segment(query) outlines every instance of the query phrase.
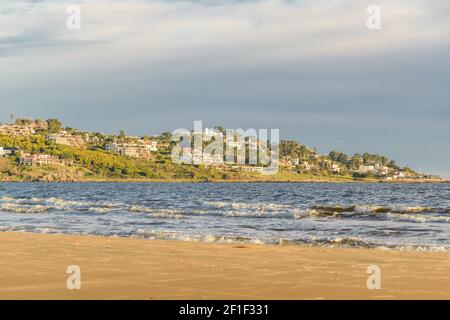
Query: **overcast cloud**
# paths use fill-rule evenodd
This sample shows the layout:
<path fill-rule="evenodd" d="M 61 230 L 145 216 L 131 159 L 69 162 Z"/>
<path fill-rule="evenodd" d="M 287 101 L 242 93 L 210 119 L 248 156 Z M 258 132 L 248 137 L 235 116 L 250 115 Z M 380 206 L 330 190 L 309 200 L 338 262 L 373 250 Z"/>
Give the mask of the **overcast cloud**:
<path fill-rule="evenodd" d="M 0 121 L 7 122 L 10 114 L 40 118 L 58 117 L 70 126 L 113 133 L 121 129 L 131 134 L 153 134 L 181 127 L 191 128 L 194 120 L 202 120 L 209 126 L 220 125 L 230 128 L 279 128 L 282 138 L 299 140 L 323 153 L 336 149 L 350 153 L 366 151 L 386 154 L 401 164 L 450 177 L 450 36 L 450 2 L 446 0 L 309 0 L 211 1 L 89 0 L 81 1 L 37 0 L 31 1 L 3 0 L 0 5 Z M 369 31 L 366 27 L 366 8 L 372 4 L 380 5 L 383 14 L 382 31 Z M 82 10 L 82 30 L 72 32 L 66 28 L 68 4 L 78 4 Z"/>

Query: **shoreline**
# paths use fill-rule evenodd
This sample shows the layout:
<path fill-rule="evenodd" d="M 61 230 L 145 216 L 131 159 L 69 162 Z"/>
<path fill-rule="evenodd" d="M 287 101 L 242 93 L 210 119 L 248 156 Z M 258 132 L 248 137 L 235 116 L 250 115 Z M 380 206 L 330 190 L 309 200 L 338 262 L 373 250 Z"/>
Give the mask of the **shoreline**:
<path fill-rule="evenodd" d="M 229 243 L 227 240 L 209 240 L 209 241 L 198 239 L 191 240 L 175 238 L 165 238 L 153 239 L 135 235 L 127 236 L 113 235 L 97 234 L 75 233 L 43 232 L 39 231 L 9 230 L 0 230 L 0 234 L 5 233 L 20 234 L 60 236 L 67 237 L 90 237 L 102 239 L 129 239 L 141 241 L 171 242 L 180 243 L 193 243 L 219 245 L 246 246 L 271 247 L 290 247 L 311 248 L 338 249 L 371 250 L 385 252 L 407 252 L 428 253 L 432 254 L 437 253 L 441 253 L 450 254 L 450 250 L 435 249 L 443 246 L 421 244 L 412 244 L 408 245 L 392 244 L 355 245 L 341 244 L 339 242 L 324 244 L 309 242 L 298 242 L 282 239 L 277 242 L 264 242 L 257 238 L 247 238 L 244 240 L 237 240 L 229 239 Z"/>
<path fill-rule="evenodd" d="M 0 232 L 0 299 L 7 299 L 258 299 L 450 299 L 450 275 L 447 271 L 450 260 L 450 254 L 437 252 L 386 251 L 373 249 L 331 248 L 282 245 L 228 244 L 104 237 L 79 235 L 39 234 L 19 232 Z M 81 290 L 67 290 L 66 285 L 67 275 L 66 270 L 69 265 L 78 265 L 81 270 Z M 378 265 L 381 270 L 381 290 L 368 290 L 367 285 L 367 268 L 371 265 Z"/>
<path fill-rule="evenodd" d="M 38 180 L 34 181 L 20 180 L 0 180 L 0 183 L 200 183 L 218 183 L 216 184 L 225 183 L 300 183 L 334 183 L 338 184 L 347 183 L 370 183 L 393 184 L 433 184 L 450 183 L 450 179 L 434 180 L 402 180 L 390 181 L 371 179 L 373 180 L 357 179 L 352 180 L 350 179 L 327 179 L 310 179 L 288 180 L 231 180 L 204 180 L 182 179 L 89 179 L 65 181 L 65 180 L 56 181 Z"/>

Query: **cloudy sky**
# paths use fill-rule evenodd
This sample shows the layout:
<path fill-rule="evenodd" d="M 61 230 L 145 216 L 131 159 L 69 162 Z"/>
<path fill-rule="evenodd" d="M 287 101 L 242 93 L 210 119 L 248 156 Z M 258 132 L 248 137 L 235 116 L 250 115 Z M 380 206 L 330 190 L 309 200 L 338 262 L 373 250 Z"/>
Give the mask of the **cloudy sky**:
<path fill-rule="evenodd" d="M 193 120 L 203 120 L 206 126 L 221 125 L 228 128 L 279 128 L 283 139 L 297 139 L 323 153 L 335 149 L 350 153 L 365 151 L 386 154 L 401 164 L 450 177 L 450 2 L 446 0 L 216 0 L 71 0 L 2 0 L 0 4 L 0 121 L 8 122 L 10 114 L 39 118 L 58 117 L 68 126 L 111 133 L 123 129 L 130 134 L 154 134 L 179 128 L 192 128 Z M 382 11 L 381 31 L 371 31 L 366 28 L 367 6 L 379 5 Z M 67 8 L 71 3 L 81 7 L 81 30 L 67 30 Z"/>

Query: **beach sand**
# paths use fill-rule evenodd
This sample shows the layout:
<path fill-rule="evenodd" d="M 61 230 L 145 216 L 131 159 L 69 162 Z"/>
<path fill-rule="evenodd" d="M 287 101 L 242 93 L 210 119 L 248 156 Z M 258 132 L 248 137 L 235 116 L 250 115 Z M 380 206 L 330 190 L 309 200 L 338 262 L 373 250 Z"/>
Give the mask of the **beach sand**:
<path fill-rule="evenodd" d="M 267 246 L 143 240 L 139 239 L 57 235 L 0 232 L 0 299 L 337 299 L 450 299 L 450 254 L 390 251 L 366 249 L 328 248 L 293 246 Z M 81 290 L 67 290 L 66 285 L 67 275 L 66 270 L 69 265 L 78 265 L 81 270 Z M 378 265 L 381 269 L 381 290 L 367 290 L 368 265 Z"/>

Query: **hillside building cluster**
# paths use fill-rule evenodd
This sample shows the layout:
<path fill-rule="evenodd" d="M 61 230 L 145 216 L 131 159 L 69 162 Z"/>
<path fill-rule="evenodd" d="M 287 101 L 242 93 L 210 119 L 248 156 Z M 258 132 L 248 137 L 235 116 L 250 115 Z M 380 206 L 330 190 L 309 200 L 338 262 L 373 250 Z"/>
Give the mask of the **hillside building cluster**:
<path fill-rule="evenodd" d="M 69 128 L 63 129 L 56 119 L 46 120 L 36 120 L 20 119 L 13 124 L 0 124 L 0 136 L 25 137 L 32 135 L 40 135 L 46 137 L 47 143 L 63 145 L 79 149 L 93 148 L 93 150 L 101 148 L 110 153 L 125 157 L 147 160 L 154 159 L 157 155 L 166 154 L 170 154 L 170 146 L 167 139 L 163 139 L 144 137 L 136 137 L 126 136 L 122 133 L 118 136 L 107 136 L 97 133 L 80 132 Z M 276 164 L 283 170 L 301 174 L 326 174 L 364 176 L 374 176 L 383 178 L 387 180 L 404 179 L 414 179 L 428 176 L 418 174 L 411 170 L 404 171 L 395 166 L 387 165 L 386 158 L 376 155 L 367 161 L 367 157 L 363 160 L 361 156 L 352 158 L 343 154 L 335 153 L 340 157 L 321 155 L 303 145 L 292 141 L 285 141 L 284 151 L 280 146 L 280 157 Z M 201 150 L 196 150 L 190 147 L 182 147 L 183 163 L 200 164 L 206 167 L 212 167 L 218 170 L 225 171 L 262 172 L 265 168 L 259 164 L 228 164 L 223 154 L 209 154 Z M 8 148 L 0 146 L 0 157 L 6 157 L 17 156 L 17 160 L 20 165 L 30 166 L 53 165 L 71 165 L 71 161 L 65 161 L 54 155 L 43 153 L 23 153 L 17 148 Z M 227 138 L 226 142 L 228 147 L 235 148 L 243 147 L 247 150 L 254 148 L 261 147 L 261 142 L 249 139 L 240 142 Z M 208 141 L 220 133 L 206 129 L 204 132 L 193 132 L 192 135 L 203 135 L 202 141 Z M 58 126 L 55 131 L 55 122 Z"/>
<path fill-rule="evenodd" d="M 73 163 L 70 161 L 61 160 L 59 157 L 51 155 L 38 153 L 39 154 L 25 154 L 21 155 L 19 159 L 19 165 L 33 166 L 54 165 L 70 165 Z"/>
<path fill-rule="evenodd" d="M 139 139 L 132 142 L 127 142 L 123 141 L 110 143 L 105 146 L 106 151 L 123 156 L 137 158 L 147 159 L 152 157 L 152 153 L 158 151 L 157 143 L 156 141 Z"/>

